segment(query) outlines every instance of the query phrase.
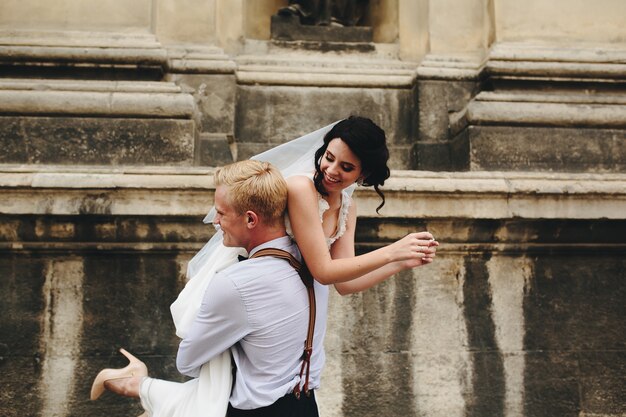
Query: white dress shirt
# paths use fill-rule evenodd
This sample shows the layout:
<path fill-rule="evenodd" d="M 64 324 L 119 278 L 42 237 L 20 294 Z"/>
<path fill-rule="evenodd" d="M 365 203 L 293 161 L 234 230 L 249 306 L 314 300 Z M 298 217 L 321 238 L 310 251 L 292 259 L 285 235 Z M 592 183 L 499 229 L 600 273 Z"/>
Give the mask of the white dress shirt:
<path fill-rule="evenodd" d="M 269 256 L 251 259 L 235 264 L 217 273 L 207 287 L 200 310 L 186 338 L 181 341 L 177 356 L 177 365 L 179 372 L 197 378 L 201 366 L 230 347 L 237 369 L 235 381 L 230 400 L 233 407 L 241 409 L 253 409 L 269 405 L 293 390 L 299 379 L 302 354 L 308 326 L 309 306 L 307 291 L 298 274 L 285 260 Z M 325 357 L 323 348 L 328 302 L 328 288 L 315 282 L 317 312 L 309 389 L 317 389 Z M 295 244 L 290 237 L 286 236 L 265 243 L 253 249 L 250 254 L 264 248 L 274 248 L 286 250 L 300 260 L 301 256 Z"/>

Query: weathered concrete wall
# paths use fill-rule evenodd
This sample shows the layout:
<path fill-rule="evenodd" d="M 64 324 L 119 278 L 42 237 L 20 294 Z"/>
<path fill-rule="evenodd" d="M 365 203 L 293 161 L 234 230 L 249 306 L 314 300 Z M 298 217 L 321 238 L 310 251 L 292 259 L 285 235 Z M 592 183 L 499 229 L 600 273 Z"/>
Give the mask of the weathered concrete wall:
<path fill-rule="evenodd" d="M 349 299 L 334 300 L 330 336 L 338 337 L 332 365 L 326 372 L 341 375 L 342 385 L 339 393 L 322 390 L 320 397 L 327 401 L 326 392 L 343 415 L 391 416 L 575 416 L 583 414 L 618 415 L 624 412 L 622 362 L 615 353 L 604 356 L 606 349 L 624 351 L 622 303 L 619 297 L 624 295 L 624 262 L 598 250 L 572 251 L 562 248 L 566 253 L 541 254 L 536 251 L 516 251 L 504 254 L 469 246 L 470 254 L 443 249 L 437 262 L 430 267 L 403 274 L 375 289 Z"/>
<path fill-rule="evenodd" d="M 623 299 L 626 293 L 624 175 L 556 174 L 422 173 L 396 171 L 386 188 L 387 202 L 381 218 L 373 211 L 378 202 L 373 192 L 358 191 L 357 199 L 362 215 L 357 228 L 358 251 L 368 251 L 414 230 L 430 229 L 442 244 L 434 264 L 403 273 L 366 293 L 331 300 L 326 348 L 329 356 L 318 398 L 323 416 L 574 416 L 587 415 L 620 416 L 626 412 L 623 371 L 626 348 Z M 153 376 L 181 380 L 173 365 L 177 344 L 167 308 L 184 284 L 185 264 L 213 231 L 199 222 L 212 198 L 212 170 L 135 168 L 114 172 L 63 168 L 31 170 L 16 167 L 1 174 L 3 200 L 0 209 L 0 305 L 4 318 L 0 323 L 0 366 L 2 370 L 0 415 L 102 415 L 140 413 L 138 403 L 107 394 L 95 403 L 88 400 L 89 383 L 101 367 L 123 365 L 123 359 L 115 350 L 122 345 L 145 359 Z"/>
<path fill-rule="evenodd" d="M 319 397 L 322 415 L 335 416 L 555 416 L 576 416 L 582 413 L 607 416 L 621 416 L 626 410 L 623 393 L 625 263 L 602 247 L 573 251 L 565 245 L 555 252 L 553 243 L 551 250 L 519 250 L 507 253 L 466 245 L 462 251 L 443 247 L 435 265 L 402 274 L 371 291 L 346 298 L 332 297 L 327 344 L 328 360 Z M 88 400 L 89 383 L 101 367 L 124 365 L 115 349 L 123 345 L 145 360 L 153 376 L 181 381 L 173 365 L 177 342 L 167 308 L 181 287 L 180 269 L 191 253 L 172 250 L 147 253 L 138 246 L 123 253 L 115 249 L 86 253 L 78 246 L 57 245 L 56 253 L 14 250 L 0 256 L 2 306 L 6 316 L 1 325 L 2 345 L 2 416 L 39 415 L 102 415 L 139 413 L 138 404 L 107 394 L 95 403 Z M 606 230 L 617 228 L 624 231 L 624 222 L 607 224 Z M 141 224 L 142 220 L 128 219 L 129 223 Z M 30 219 L 11 219 L 28 224 Z"/>

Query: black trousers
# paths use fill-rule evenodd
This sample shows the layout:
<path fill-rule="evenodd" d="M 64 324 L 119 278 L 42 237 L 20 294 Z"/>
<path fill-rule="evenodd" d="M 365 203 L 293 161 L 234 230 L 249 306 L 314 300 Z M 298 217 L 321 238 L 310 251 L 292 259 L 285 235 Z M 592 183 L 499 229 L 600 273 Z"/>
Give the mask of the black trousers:
<path fill-rule="evenodd" d="M 243 410 L 234 408 L 229 404 L 226 417 L 319 417 L 314 391 L 310 391 L 309 395 L 302 393 L 298 400 L 293 394 L 289 394 L 281 398 L 274 403 L 268 406 L 250 410 Z"/>

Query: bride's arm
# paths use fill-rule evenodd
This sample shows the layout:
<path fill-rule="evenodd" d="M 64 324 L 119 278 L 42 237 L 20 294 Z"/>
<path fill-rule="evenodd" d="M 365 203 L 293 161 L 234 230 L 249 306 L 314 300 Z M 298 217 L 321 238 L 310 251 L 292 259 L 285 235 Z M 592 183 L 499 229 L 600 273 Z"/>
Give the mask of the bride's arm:
<path fill-rule="evenodd" d="M 420 259 L 425 256 L 420 250 L 419 244 L 425 241 L 417 234 L 411 234 L 395 243 L 360 256 L 354 257 L 354 228 L 356 212 L 352 211 L 351 239 L 339 239 L 352 241 L 352 256 L 348 258 L 333 259 L 326 245 L 326 241 L 319 216 L 317 194 L 312 182 L 307 177 L 290 177 L 288 181 L 288 210 L 294 237 L 310 271 L 317 281 L 323 284 L 333 284 L 352 280 L 394 262 Z"/>
<path fill-rule="evenodd" d="M 423 265 L 432 262 L 436 251 L 434 247 L 439 244 L 431 241 L 424 258 L 416 258 L 404 261 L 399 261 L 388 263 L 373 271 L 349 281 L 336 283 L 334 285 L 339 294 L 344 295 L 360 292 L 372 287 L 401 271 Z M 330 253 L 333 259 L 354 258 L 355 254 L 354 244 L 355 240 L 356 220 L 356 204 L 353 200 L 353 204 L 350 207 L 348 215 L 346 231 L 343 236 L 332 245 Z M 426 232 L 421 232 L 421 236 L 425 244 L 428 239 L 432 239 L 432 235 Z"/>

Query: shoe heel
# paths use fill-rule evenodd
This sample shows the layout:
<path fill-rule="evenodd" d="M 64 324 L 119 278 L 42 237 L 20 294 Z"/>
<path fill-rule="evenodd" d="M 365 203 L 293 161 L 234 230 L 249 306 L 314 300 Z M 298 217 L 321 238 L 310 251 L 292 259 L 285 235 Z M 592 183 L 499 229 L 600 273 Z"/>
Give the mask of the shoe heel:
<path fill-rule="evenodd" d="M 101 370 L 96 377 L 93 382 L 90 394 L 90 399 L 95 400 L 99 398 L 106 389 L 105 384 L 108 380 L 130 378 L 136 376 L 147 376 L 147 368 L 145 364 L 137 358 L 121 347 L 120 352 L 129 360 L 129 363 L 126 367 L 118 369 L 111 369 L 109 368 Z"/>
<path fill-rule="evenodd" d="M 106 373 L 107 369 L 106 369 L 99 372 L 94 381 L 91 388 L 90 397 L 91 400 L 95 400 L 99 398 L 105 390 L 104 384 L 106 380 Z"/>

